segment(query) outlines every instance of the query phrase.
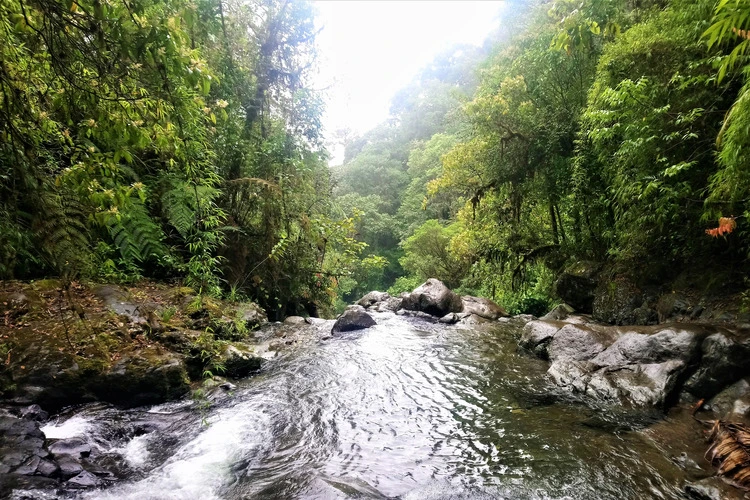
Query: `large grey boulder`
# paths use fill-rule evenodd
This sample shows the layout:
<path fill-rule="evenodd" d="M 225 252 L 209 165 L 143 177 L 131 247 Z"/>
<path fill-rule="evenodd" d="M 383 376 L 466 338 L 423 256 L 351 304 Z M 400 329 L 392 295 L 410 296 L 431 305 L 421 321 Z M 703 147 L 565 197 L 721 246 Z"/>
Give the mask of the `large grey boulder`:
<path fill-rule="evenodd" d="M 613 402 L 628 402 L 636 406 L 663 406 L 674 393 L 680 376 L 686 366 L 684 362 L 677 360 L 672 360 L 661 363 L 638 364 L 610 366 L 597 369 L 590 361 L 560 360 L 552 364 L 548 372 L 553 381 L 559 386 L 581 393 L 598 400 Z"/>
<path fill-rule="evenodd" d="M 368 328 L 376 324 L 375 320 L 368 314 L 362 306 L 356 305 L 352 306 L 349 306 L 337 319 L 331 331 L 332 333 L 336 333 L 352 331 Z"/>
<path fill-rule="evenodd" d="M 387 292 L 371 291 L 362 297 L 356 304 L 359 305 L 367 309 L 368 308 L 380 302 L 385 301 L 392 297 Z"/>
<path fill-rule="evenodd" d="M 509 316 L 505 310 L 505 309 L 489 299 L 471 296 L 462 296 L 461 300 L 463 304 L 463 312 L 473 314 L 480 317 L 491 320 L 495 320 L 500 318 Z"/>
<path fill-rule="evenodd" d="M 522 335 L 519 343 L 521 347 L 532 351 L 538 356 L 544 359 L 548 359 L 547 346 L 552 340 L 554 336 L 566 323 L 554 321 L 533 320 L 525 324 L 522 331 Z"/>
<path fill-rule="evenodd" d="M 552 361 L 548 374 L 557 385 L 599 400 L 626 402 L 638 406 L 663 406 L 675 398 L 688 369 L 695 366 L 701 355 L 701 345 L 710 331 L 704 327 L 696 325 L 645 327 L 623 327 L 539 320 L 528 323 L 523 330 L 520 345 L 541 357 Z"/>
<path fill-rule="evenodd" d="M 547 346 L 547 356 L 551 361 L 562 360 L 590 360 L 606 349 L 617 339 L 619 332 L 614 328 L 598 327 L 593 325 L 567 324 L 556 332 Z"/>
<path fill-rule="evenodd" d="M 733 421 L 747 422 L 750 417 L 750 379 L 743 378 L 723 390 L 711 399 L 705 406 L 716 414 L 719 419 Z"/>
<path fill-rule="evenodd" d="M 433 316 L 442 317 L 451 312 L 462 312 L 463 308 L 463 303 L 460 296 L 455 293 L 448 288 L 440 281 L 431 277 L 425 283 L 403 298 L 401 308 L 413 311 L 421 311 Z"/>
<path fill-rule="evenodd" d="M 699 368 L 686 382 L 685 389 L 696 397 L 703 398 L 711 397 L 725 387 L 750 374 L 750 339 L 747 335 L 748 332 L 741 332 L 741 336 L 728 330 L 721 330 L 708 336 L 701 346 L 701 360 Z"/>

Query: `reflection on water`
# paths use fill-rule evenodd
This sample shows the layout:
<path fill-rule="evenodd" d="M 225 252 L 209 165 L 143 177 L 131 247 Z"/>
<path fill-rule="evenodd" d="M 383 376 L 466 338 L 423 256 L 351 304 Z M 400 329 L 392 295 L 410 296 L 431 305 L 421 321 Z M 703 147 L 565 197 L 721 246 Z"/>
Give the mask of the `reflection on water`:
<path fill-rule="evenodd" d="M 644 433 L 632 429 L 650 423 L 652 415 L 600 412 L 554 394 L 545 377 L 547 364 L 517 351 L 516 327 L 499 325 L 491 329 L 467 331 L 426 324 L 391 315 L 379 315 L 377 328 L 341 335 L 273 361 L 263 375 L 242 381 L 230 401 L 214 407 L 208 416 L 210 427 L 201 427 L 195 411 L 178 406 L 161 408 L 160 420 L 144 431 L 121 437 L 119 446 L 103 452 L 120 457 L 130 478 L 106 490 L 86 493 L 86 497 L 119 499 L 362 498 L 444 499 L 453 498 L 573 499 L 682 498 L 683 475 Z M 83 424 L 111 428 L 111 417 L 91 412 Z"/>

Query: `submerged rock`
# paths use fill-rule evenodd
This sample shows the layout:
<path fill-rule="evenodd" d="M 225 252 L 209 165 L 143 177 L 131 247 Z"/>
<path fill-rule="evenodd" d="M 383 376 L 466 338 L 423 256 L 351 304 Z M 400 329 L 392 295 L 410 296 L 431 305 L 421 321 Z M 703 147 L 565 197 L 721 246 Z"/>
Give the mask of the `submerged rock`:
<path fill-rule="evenodd" d="M 349 306 L 338 318 L 332 328 L 331 332 L 336 333 L 352 331 L 368 328 L 376 324 L 375 320 L 368 314 L 362 306 L 357 305 L 353 306 Z"/>
<path fill-rule="evenodd" d="M 463 311 L 463 303 L 460 296 L 459 296 L 448 288 L 440 281 L 431 277 L 423 284 L 411 293 L 404 297 L 401 307 L 407 310 L 424 312 L 437 317 L 442 317 L 449 313 L 453 312 L 457 313 Z"/>

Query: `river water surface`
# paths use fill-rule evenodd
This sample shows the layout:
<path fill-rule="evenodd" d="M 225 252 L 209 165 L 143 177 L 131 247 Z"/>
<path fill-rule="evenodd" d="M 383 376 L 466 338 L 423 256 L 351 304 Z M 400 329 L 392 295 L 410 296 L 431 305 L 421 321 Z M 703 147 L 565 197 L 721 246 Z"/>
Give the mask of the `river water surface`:
<path fill-rule="evenodd" d="M 339 335 L 286 353 L 269 362 L 261 375 L 240 381 L 235 391 L 200 412 L 192 400 L 126 412 L 103 406 L 86 407 L 66 413 L 43 429 L 50 438 L 84 434 L 98 443 L 98 462 L 125 478 L 107 488 L 84 493 L 85 498 L 136 499 L 203 499 L 388 498 L 419 499 L 478 498 L 537 499 L 605 499 L 684 498 L 684 473 L 644 429 L 652 415 L 613 413 L 605 409 L 594 409 L 556 393 L 545 377 L 547 364 L 517 349 L 518 325 L 509 324 L 466 330 L 380 313 L 375 328 Z"/>

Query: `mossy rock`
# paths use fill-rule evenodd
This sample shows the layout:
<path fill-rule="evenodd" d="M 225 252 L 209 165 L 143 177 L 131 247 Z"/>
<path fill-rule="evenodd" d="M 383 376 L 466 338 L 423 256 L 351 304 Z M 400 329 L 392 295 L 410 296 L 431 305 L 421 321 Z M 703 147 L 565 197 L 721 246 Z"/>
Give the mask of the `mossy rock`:
<path fill-rule="evenodd" d="M 155 347 L 149 347 L 128 353 L 122 353 L 120 359 L 105 373 L 89 382 L 89 387 L 98 399 L 122 406 L 131 407 L 159 403 L 180 398 L 189 391 L 189 381 L 183 357 L 177 354 Z"/>
<path fill-rule="evenodd" d="M 222 354 L 222 363 L 225 369 L 223 375 L 232 378 L 242 378 L 259 371 L 262 367 L 263 359 L 254 355 L 253 351 L 247 347 L 240 344 L 229 344 Z"/>

